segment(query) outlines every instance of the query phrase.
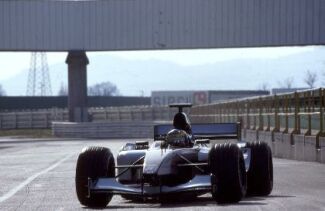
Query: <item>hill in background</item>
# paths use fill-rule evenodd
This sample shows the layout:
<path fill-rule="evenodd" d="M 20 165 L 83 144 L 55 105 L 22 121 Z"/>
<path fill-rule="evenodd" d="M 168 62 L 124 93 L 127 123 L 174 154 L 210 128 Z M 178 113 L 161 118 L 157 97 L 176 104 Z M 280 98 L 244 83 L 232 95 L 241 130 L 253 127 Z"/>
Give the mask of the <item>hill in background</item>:
<path fill-rule="evenodd" d="M 307 69 L 318 74 L 317 86 L 322 85 L 322 73 L 325 68 L 325 49 L 321 48 L 317 50 L 299 53 L 284 57 L 273 59 L 240 59 L 211 63 L 211 64 L 187 66 L 161 60 L 153 59 L 135 61 L 116 56 L 108 56 L 100 55 L 91 57 L 88 69 L 88 85 L 108 81 L 116 84 L 122 95 L 138 96 L 144 94 L 148 97 L 152 90 L 229 90 L 242 89 L 247 90 L 262 89 L 265 84 L 269 89 L 281 86 L 287 78 L 293 78 L 293 86 L 300 87 L 306 87 L 304 80 Z M 19 74 L 1 83 L 6 91 L 7 95 L 25 95 L 28 71 L 27 69 Z M 67 67 L 63 60 L 62 63 L 49 66 L 52 83 L 53 95 L 57 94 L 61 84 L 67 85 Z"/>

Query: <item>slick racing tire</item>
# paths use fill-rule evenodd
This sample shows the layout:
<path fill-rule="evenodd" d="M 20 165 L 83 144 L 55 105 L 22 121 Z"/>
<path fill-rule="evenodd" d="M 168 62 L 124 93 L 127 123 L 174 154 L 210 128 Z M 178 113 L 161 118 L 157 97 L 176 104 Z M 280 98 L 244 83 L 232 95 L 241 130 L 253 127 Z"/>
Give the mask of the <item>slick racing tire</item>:
<path fill-rule="evenodd" d="M 212 195 L 217 203 L 234 203 L 239 201 L 246 195 L 247 182 L 244 159 L 242 152 L 236 144 L 228 143 L 224 144 L 217 144 L 210 149 L 208 162 L 211 172 Z"/>
<path fill-rule="evenodd" d="M 92 193 L 88 197 L 88 178 L 94 180 L 100 177 L 115 177 L 115 165 L 114 158 L 111 152 L 108 148 L 100 147 L 85 147 L 79 155 L 77 162 L 76 171 L 76 175 L 75 180 L 77 197 L 81 204 L 87 206 L 87 207 L 100 208 L 106 207 L 112 198 L 112 194 L 104 193 Z"/>
<path fill-rule="evenodd" d="M 248 185 L 247 190 L 247 194 L 253 196 L 266 196 L 270 194 L 273 188 L 273 170 L 272 153 L 270 147 L 264 142 L 253 142 L 247 144 L 247 147 L 251 149 L 251 157 L 250 166 L 247 175 L 247 179 Z"/>

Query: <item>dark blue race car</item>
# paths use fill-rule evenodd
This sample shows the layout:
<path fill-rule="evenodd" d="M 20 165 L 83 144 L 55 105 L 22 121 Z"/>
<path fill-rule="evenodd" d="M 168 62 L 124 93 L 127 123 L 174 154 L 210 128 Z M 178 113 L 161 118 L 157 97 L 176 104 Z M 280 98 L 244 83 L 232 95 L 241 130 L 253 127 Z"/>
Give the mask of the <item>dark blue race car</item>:
<path fill-rule="evenodd" d="M 106 147 L 87 147 L 83 149 L 78 158 L 75 178 L 77 195 L 81 204 L 90 207 L 106 207 L 114 194 L 119 194 L 126 199 L 135 200 L 151 198 L 161 200 L 172 199 L 176 194 L 178 199 L 191 198 L 210 192 L 217 203 L 232 203 L 237 202 L 247 195 L 267 196 L 271 193 L 273 185 L 273 173 L 272 154 L 268 144 L 260 142 L 247 143 L 241 140 L 241 128 L 239 123 L 190 124 L 187 115 L 182 111 L 183 107 L 190 107 L 189 103 L 180 105 L 172 105 L 172 107 L 178 107 L 179 111 L 173 119 L 173 125 L 155 125 L 154 130 L 154 140 L 149 146 L 149 142 L 126 143 L 121 149 L 116 158 L 116 165 L 112 152 Z M 229 140 L 224 144 L 210 144 L 216 139 Z"/>

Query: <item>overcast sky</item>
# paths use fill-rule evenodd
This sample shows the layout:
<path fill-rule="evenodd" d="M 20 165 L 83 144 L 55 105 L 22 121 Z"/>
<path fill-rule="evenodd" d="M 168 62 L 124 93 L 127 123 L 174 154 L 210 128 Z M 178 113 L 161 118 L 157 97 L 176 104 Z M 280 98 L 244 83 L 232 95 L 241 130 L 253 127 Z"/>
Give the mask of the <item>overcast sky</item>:
<path fill-rule="evenodd" d="M 259 48 L 224 49 L 182 50 L 165 50 L 161 51 L 157 50 L 153 51 L 127 51 L 105 52 L 88 52 L 87 54 L 89 58 L 99 55 L 114 55 L 126 59 L 136 61 L 154 59 L 165 61 L 169 61 L 178 64 L 187 66 L 196 65 L 201 65 L 223 61 L 236 59 L 267 58 L 273 58 L 282 57 L 303 52 L 313 51 L 315 49 L 323 47 L 310 46 L 308 47 L 293 47 Z M 0 68 L 1 66 L 0 82 L 14 76 L 23 71 L 29 68 L 30 62 L 30 53 L 10 52 L 0 52 Z M 60 63 L 64 63 L 67 53 L 48 53 L 47 56 L 49 65 Z"/>
<path fill-rule="evenodd" d="M 151 91 L 164 90 L 217 90 L 260 89 L 266 85 L 268 89 L 283 87 L 287 79 L 293 80 L 293 87 L 306 87 L 304 80 L 307 71 L 311 71 L 317 74 L 317 80 L 314 87 L 324 86 L 325 82 L 325 46 L 309 46 L 307 47 L 283 47 L 261 48 L 218 49 L 143 51 L 87 52 L 90 62 L 88 69 L 88 85 L 109 81 L 116 84 L 122 95 L 138 96 L 140 93 L 150 97 Z M 3 52 L 0 55 L 0 64 L 1 70 L 0 83 L 8 95 L 25 95 L 31 53 Z M 62 85 L 67 86 L 67 67 L 64 62 L 68 53 L 47 53 L 52 85 L 52 92 L 55 96 Z M 182 77 L 182 83 L 178 82 Z"/>

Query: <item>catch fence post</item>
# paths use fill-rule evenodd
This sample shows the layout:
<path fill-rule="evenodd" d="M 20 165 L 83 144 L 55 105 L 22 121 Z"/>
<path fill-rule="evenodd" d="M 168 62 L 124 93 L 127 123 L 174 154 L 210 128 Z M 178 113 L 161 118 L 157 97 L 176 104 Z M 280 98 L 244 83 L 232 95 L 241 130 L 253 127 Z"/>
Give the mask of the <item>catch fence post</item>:
<path fill-rule="evenodd" d="M 256 130 L 257 123 L 257 119 L 256 117 L 257 109 L 256 102 L 254 101 L 253 100 L 252 105 L 254 114 L 253 115 L 254 119 L 253 124 L 253 130 Z"/>
<path fill-rule="evenodd" d="M 230 114 L 231 104 L 230 104 L 226 102 L 224 106 L 225 106 L 226 112 L 226 118 L 225 122 L 230 122 Z"/>
<path fill-rule="evenodd" d="M 223 108 L 222 104 L 219 104 L 220 108 L 219 107 L 220 111 L 219 109 L 220 115 L 220 123 L 224 122 L 223 121 Z"/>
<path fill-rule="evenodd" d="M 211 106 L 212 114 L 210 115 L 214 115 L 213 116 L 212 120 L 213 118 L 213 123 L 216 123 L 217 121 L 217 108 L 216 104 L 212 104 Z"/>
<path fill-rule="evenodd" d="M 319 90 L 320 94 L 319 99 L 320 97 L 320 135 L 323 136 L 324 136 L 324 108 L 325 94 L 325 90 L 321 88 Z"/>
<path fill-rule="evenodd" d="M 264 129 L 263 118 L 262 114 L 263 112 L 263 101 L 261 97 L 259 97 L 258 100 L 257 104 L 258 102 L 259 112 L 259 121 L 258 130 L 262 130 Z"/>
<path fill-rule="evenodd" d="M 315 94 L 315 90 L 312 90 L 312 112 L 315 112 L 315 97 L 316 99 Z"/>
<path fill-rule="evenodd" d="M 266 110 L 267 124 L 266 131 L 270 131 L 271 120 L 270 119 L 271 101 L 270 97 L 268 97 L 265 99 L 266 105 Z"/>
<path fill-rule="evenodd" d="M 221 117 L 221 121 L 222 123 L 227 122 L 225 120 L 225 116 L 226 116 L 224 103 L 222 103 L 221 108 L 222 116 Z"/>
<path fill-rule="evenodd" d="M 320 125 L 319 132 L 317 133 L 316 140 L 316 148 L 319 149 L 320 147 L 320 142 L 319 137 L 324 136 L 323 129 L 323 121 L 324 109 L 323 111 L 324 107 L 324 90 L 321 88 L 319 88 L 319 115 L 320 123 L 319 121 Z"/>
<path fill-rule="evenodd" d="M 300 111 L 300 101 L 299 94 L 300 93 L 296 92 L 295 91 L 294 96 L 295 107 L 294 112 L 294 129 L 293 133 L 296 134 L 300 134 L 300 119 L 299 115 Z"/>
<path fill-rule="evenodd" d="M 218 110 L 219 114 L 218 121 L 220 124 L 222 121 L 222 109 L 220 108 L 222 108 L 220 104 L 218 104 Z"/>
<path fill-rule="evenodd" d="M 307 133 L 306 131 L 305 135 L 309 136 L 307 135 L 311 135 L 311 107 L 312 103 L 311 100 L 312 102 L 311 97 L 311 91 L 308 91 L 307 94 L 308 104 L 307 111 L 308 115 L 307 113 L 308 118 L 307 125 Z"/>
<path fill-rule="evenodd" d="M 236 116 L 237 122 L 241 122 L 240 119 L 239 114 L 239 103 L 237 99 L 235 103 L 236 111 Z M 241 127 L 242 127 L 242 123 L 241 123 Z"/>
<path fill-rule="evenodd" d="M 246 129 L 250 129 L 250 106 L 249 108 L 250 104 L 249 106 L 249 100 L 247 100 L 246 103 Z"/>
<path fill-rule="evenodd" d="M 284 133 L 288 133 L 288 123 L 289 125 L 288 117 L 289 107 L 288 109 L 289 105 L 289 96 L 287 94 L 283 97 L 285 98 L 284 101 L 285 99 L 284 105 L 285 121 L 285 128 L 283 132 Z"/>
<path fill-rule="evenodd" d="M 275 106 L 274 111 L 274 130 L 272 131 L 276 132 L 279 132 L 280 128 L 279 113 L 279 99 L 277 95 L 275 95 L 274 98 L 274 106 L 275 104 L 274 108 Z"/>

